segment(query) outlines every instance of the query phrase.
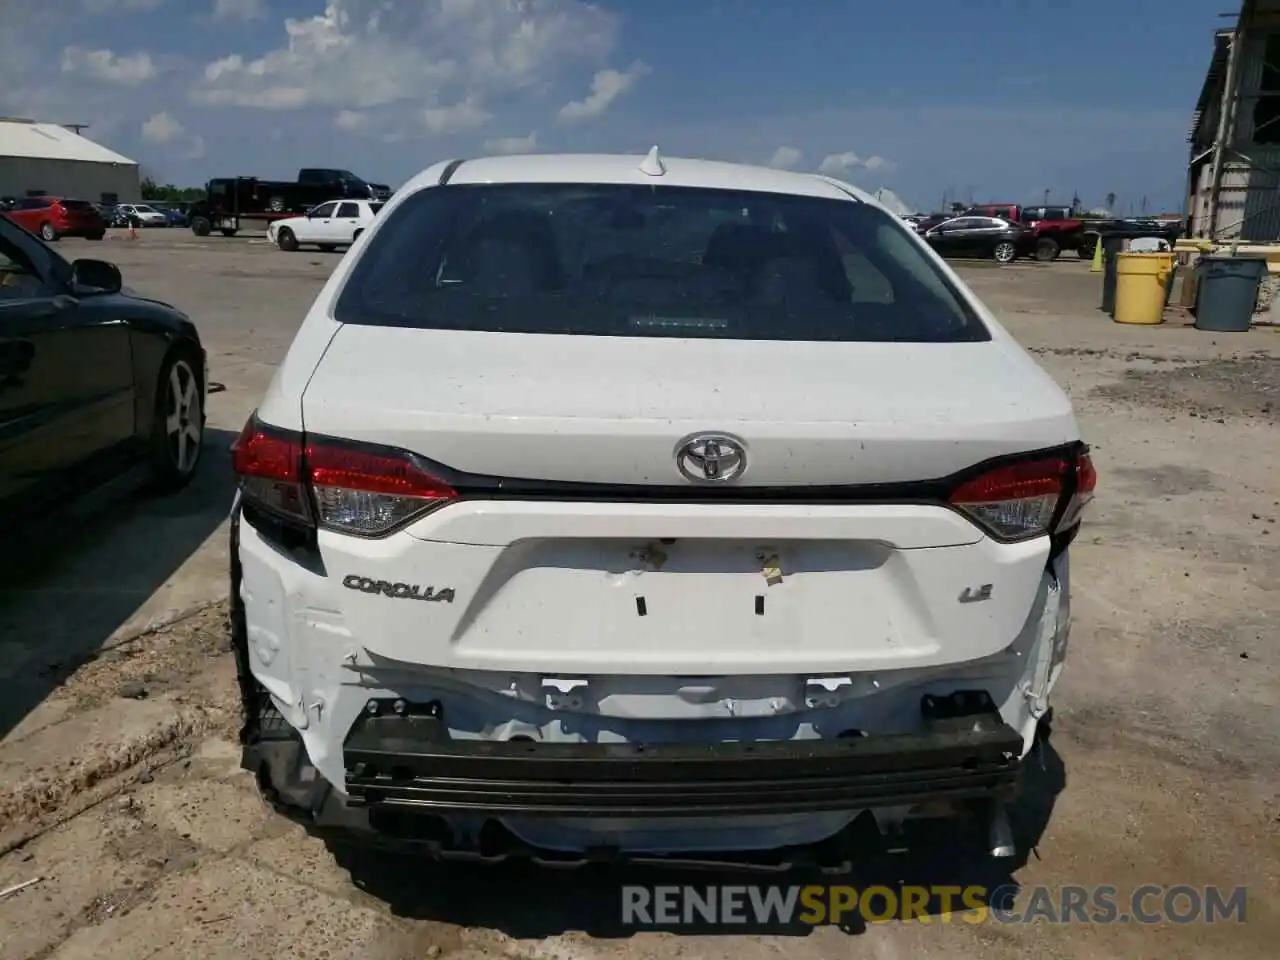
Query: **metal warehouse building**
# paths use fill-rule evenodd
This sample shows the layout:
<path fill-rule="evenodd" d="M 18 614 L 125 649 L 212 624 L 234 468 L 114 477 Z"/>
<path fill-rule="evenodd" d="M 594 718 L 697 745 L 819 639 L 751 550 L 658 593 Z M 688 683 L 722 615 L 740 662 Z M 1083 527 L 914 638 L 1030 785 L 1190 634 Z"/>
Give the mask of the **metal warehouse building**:
<path fill-rule="evenodd" d="M 1195 110 L 1188 138 L 1191 147 L 1188 176 L 1191 227 L 1193 236 L 1225 240 L 1264 242 L 1280 240 L 1280 0 L 1243 0 L 1234 28 L 1216 31 L 1210 64 Z"/>
<path fill-rule="evenodd" d="M 140 199 L 140 178 L 138 164 L 60 125 L 13 118 L 0 118 L 0 197 L 22 197 L 39 193 L 83 199 L 93 202 L 136 201 Z"/>

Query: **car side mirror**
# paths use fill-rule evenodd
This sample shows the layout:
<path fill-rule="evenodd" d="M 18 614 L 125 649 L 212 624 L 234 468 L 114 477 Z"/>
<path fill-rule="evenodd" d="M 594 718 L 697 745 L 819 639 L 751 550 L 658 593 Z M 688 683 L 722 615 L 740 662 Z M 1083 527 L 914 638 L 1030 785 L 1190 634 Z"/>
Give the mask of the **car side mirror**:
<path fill-rule="evenodd" d="M 79 295 L 109 294 L 121 292 L 123 284 L 121 272 L 115 265 L 108 262 L 94 259 L 76 259 L 71 266 L 71 283 L 74 291 Z"/>

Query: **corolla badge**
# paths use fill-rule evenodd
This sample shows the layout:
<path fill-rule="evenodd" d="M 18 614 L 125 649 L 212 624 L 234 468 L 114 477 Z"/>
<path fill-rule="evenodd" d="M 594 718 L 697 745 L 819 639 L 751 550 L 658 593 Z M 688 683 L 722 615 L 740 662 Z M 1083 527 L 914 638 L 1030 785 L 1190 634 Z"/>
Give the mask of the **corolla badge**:
<path fill-rule="evenodd" d="M 342 582 L 344 587 L 368 594 L 376 594 L 395 599 L 407 599 L 431 602 L 453 602 L 455 598 L 455 590 L 451 587 L 437 588 L 433 586 L 427 586 L 369 578 L 353 574 L 345 577 Z"/>

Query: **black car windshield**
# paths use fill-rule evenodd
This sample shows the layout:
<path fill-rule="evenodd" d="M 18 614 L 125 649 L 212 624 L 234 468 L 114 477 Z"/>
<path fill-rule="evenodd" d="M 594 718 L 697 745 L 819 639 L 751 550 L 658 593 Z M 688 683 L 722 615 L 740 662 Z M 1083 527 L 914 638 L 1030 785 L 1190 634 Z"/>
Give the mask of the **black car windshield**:
<path fill-rule="evenodd" d="M 485 184 L 427 188 L 399 204 L 373 236 L 339 295 L 334 317 L 342 323 L 494 332 L 796 341 L 890 341 L 945 342 L 990 340 L 990 333 L 900 220 L 870 205 L 853 201 L 770 193 L 660 186 L 548 184 Z"/>

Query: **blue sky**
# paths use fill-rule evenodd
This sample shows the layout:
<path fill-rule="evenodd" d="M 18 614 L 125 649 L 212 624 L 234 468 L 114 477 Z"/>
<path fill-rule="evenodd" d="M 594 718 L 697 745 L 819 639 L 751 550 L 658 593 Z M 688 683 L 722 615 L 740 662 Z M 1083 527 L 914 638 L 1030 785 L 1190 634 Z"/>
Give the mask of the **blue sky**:
<path fill-rule="evenodd" d="M 1185 133 L 1226 3 L 1191 0 L 651 0 L 73 0 L 24 0 L 8 13 L 0 45 L 0 108 L 5 114 L 92 124 L 85 134 L 136 159 L 159 180 L 193 186 L 212 176 L 290 177 L 299 166 L 334 165 L 394 186 L 439 159 L 491 152 L 640 151 L 659 143 L 663 152 L 830 171 L 868 189 L 886 186 L 920 209 L 936 208 L 944 196 L 978 200 L 1080 199 L 1094 207 L 1113 191 L 1121 208 L 1182 209 L 1186 155 Z"/>

